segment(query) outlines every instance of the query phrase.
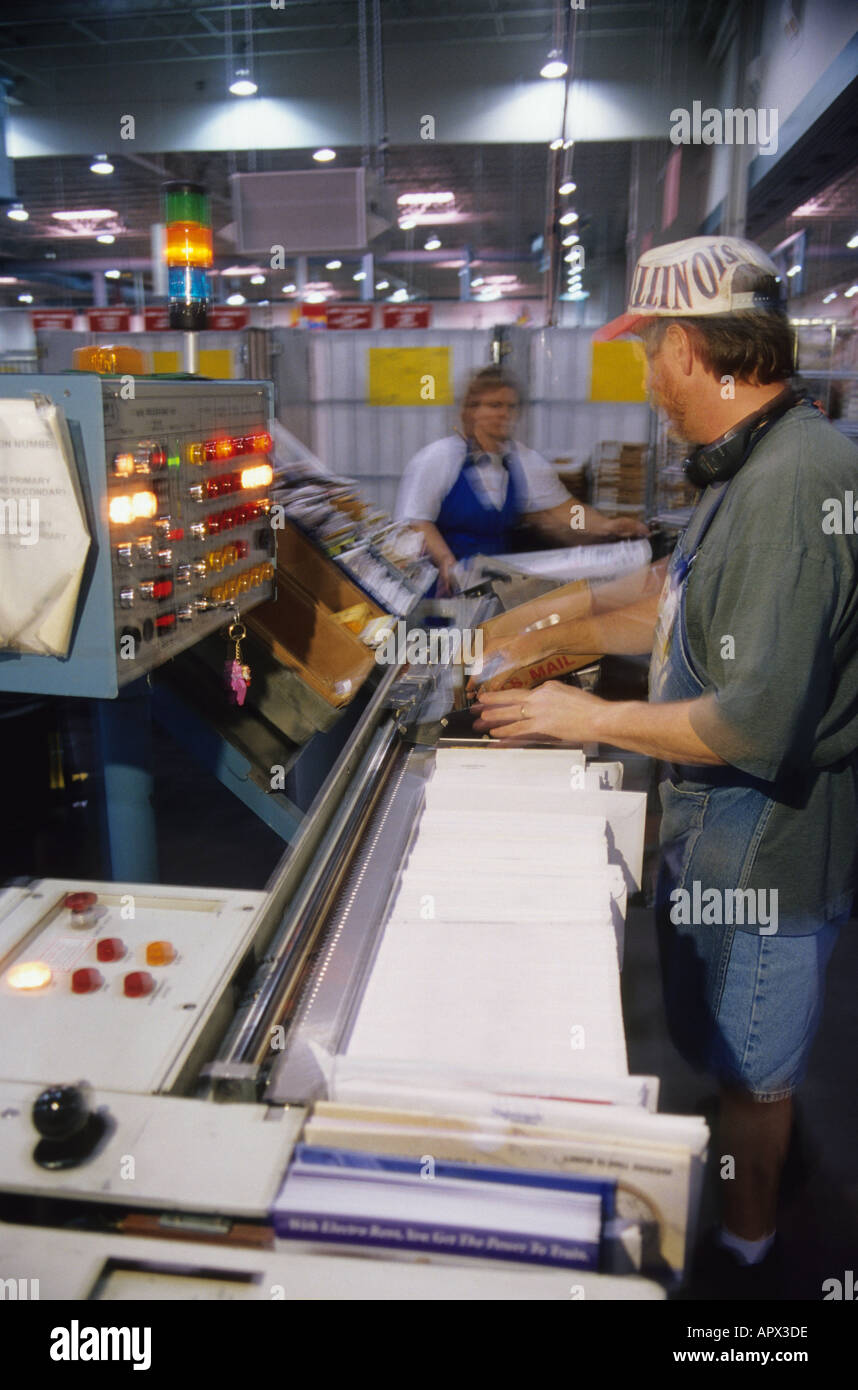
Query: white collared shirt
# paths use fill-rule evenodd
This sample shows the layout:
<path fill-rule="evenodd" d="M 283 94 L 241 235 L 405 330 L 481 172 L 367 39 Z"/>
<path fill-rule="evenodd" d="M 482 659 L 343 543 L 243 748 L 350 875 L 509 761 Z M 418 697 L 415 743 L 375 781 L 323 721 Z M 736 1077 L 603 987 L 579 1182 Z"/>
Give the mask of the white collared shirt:
<path fill-rule="evenodd" d="M 395 511 L 396 520 L 436 521 L 444 499 L 454 485 L 467 453 L 466 443 L 460 435 L 451 435 L 422 448 L 407 464 L 400 484 Z M 568 501 L 570 495 L 558 478 L 552 467 L 540 454 L 512 440 L 508 449 L 518 460 L 526 488 L 525 513 L 543 511 Z M 502 454 L 475 454 L 475 466 L 470 472 L 469 480 L 485 505 L 501 510 L 509 484 L 509 474 L 502 464 Z"/>

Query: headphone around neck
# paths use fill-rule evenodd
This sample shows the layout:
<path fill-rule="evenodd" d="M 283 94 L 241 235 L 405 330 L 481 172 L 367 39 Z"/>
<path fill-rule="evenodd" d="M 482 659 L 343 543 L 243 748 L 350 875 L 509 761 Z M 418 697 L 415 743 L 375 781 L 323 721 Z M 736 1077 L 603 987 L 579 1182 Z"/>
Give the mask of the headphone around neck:
<path fill-rule="evenodd" d="M 763 409 L 745 418 L 714 442 L 699 447 L 683 462 L 683 470 L 691 483 L 702 490 L 711 483 L 730 479 L 741 469 L 755 446 L 775 423 L 794 406 L 808 397 L 789 386 L 782 394 L 766 404 Z"/>

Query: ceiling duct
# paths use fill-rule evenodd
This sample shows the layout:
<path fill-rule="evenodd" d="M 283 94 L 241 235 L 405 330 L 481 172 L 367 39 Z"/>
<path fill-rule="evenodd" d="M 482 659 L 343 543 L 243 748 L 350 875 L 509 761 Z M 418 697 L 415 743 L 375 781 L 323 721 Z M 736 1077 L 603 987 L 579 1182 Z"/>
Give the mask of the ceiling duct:
<path fill-rule="evenodd" d="M 396 220 L 393 195 L 380 185 L 371 171 L 363 168 L 329 170 L 234 174 L 230 179 L 237 250 L 254 255 L 266 253 L 274 246 L 282 246 L 287 253 L 361 250 Z"/>

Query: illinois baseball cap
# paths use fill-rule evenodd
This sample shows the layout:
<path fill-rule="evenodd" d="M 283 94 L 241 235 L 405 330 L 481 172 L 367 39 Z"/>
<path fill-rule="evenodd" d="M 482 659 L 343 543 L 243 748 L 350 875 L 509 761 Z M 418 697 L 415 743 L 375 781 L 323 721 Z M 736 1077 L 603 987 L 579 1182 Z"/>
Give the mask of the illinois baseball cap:
<path fill-rule="evenodd" d="M 767 255 L 755 244 L 740 238 L 701 236 L 661 246 L 643 253 L 636 263 L 627 311 L 594 333 L 595 341 L 608 341 L 625 333 L 636 332 L 644 321 L 657 317 L 685 317 L 733 313 L 750 309 L 778 311 L 782 304 L 782 286 L 777 268 Z"/>

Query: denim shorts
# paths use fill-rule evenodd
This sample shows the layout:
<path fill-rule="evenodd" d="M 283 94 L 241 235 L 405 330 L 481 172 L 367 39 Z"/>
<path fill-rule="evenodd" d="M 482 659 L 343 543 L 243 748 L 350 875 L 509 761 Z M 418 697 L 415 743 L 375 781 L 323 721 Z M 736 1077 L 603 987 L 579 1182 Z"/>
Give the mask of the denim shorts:
<path fill-rule="evenodd" d="M 847 912 L 808 935 L 766 935 L 710 925 L 695 929 L 724 937 L 724 955 L 728 953 L 720 989 L 713 992 L 709 966 L 718 956 L 718 950 L 697 954 L 691 934 L 674 928 L 664 913 L 659 914 L 659 932 L 666 1012 L 671 1036 L 680 1053 L 696 1068 L 713 1074 L 722 1084 L 740 1087 L 759 1101 L 777 1102 L 790 1096 L 805 1076 L 809 1054 L 821 1018 L 826 970 L 840 930 L 851 915 Z"/>

